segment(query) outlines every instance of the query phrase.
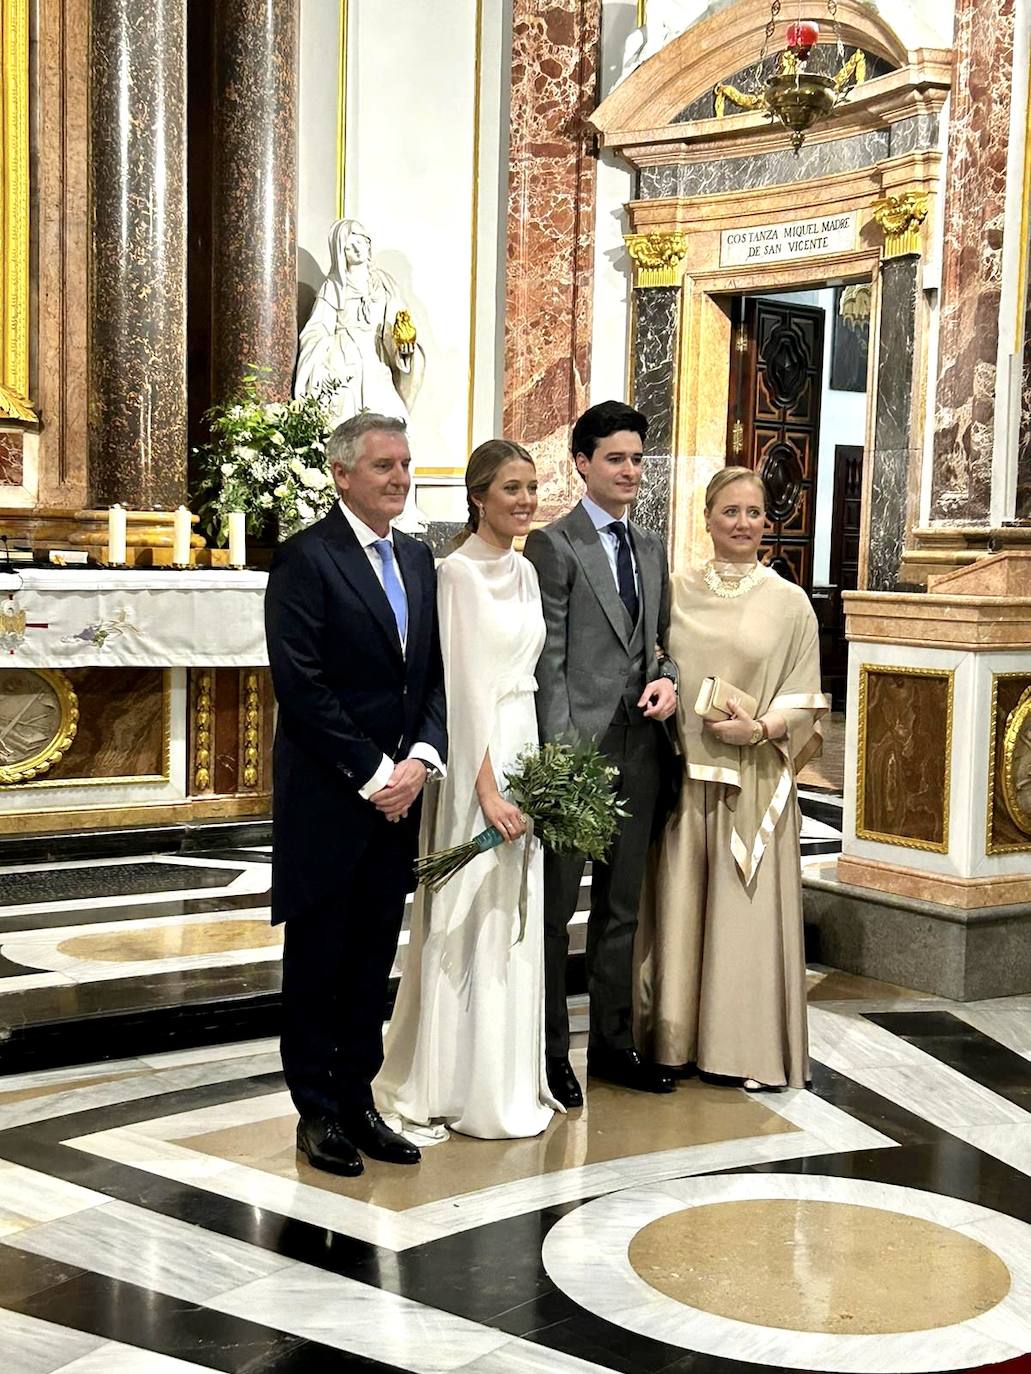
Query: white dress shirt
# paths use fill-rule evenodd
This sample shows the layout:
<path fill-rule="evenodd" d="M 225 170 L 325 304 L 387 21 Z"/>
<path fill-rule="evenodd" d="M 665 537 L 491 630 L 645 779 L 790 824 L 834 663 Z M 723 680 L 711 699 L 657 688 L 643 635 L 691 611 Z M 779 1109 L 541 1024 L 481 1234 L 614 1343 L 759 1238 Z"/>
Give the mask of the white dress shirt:
<path fill-rule="evenodd" d="M 617 593 L 619 588 L 617 557 L 620 542 L 618 536 L 608 527 L 615 523 L 614 517 L 598 505 L 585 493 L 580 503 L 597 530 L 601 544 L 610 566 Z M 619 522 L 624 525 L 631 554 L 631 559 L 636 590 L 640 597 L 640 581 L 636 558 L 630 537 L 628 516 L 626 511 Z"/>
<path fill-rule="evenodd" d="M 388 529 L 386 536 L 380 536 L 351 511 L 343 500 L 338 499 L 339 506 L 365 553 L 380 585 L 384 587 L 383 562 L 379 551 L 375 546 L 376 541 L 384 537 L 393 545 L 393 531 Z M 360 795 L 367 800 L 384 787 L 393 773 L 395 762 L 385 753 L 381 762 L 375 773 L 359 790 Z M 427 742 L 417 741 L 411 747 L 408 758 L 421 760 L 442 775 L 446 775 L 446 768 L 437 750 Z M 403 573 L 395 554 L 394 566 L 399 581 L 404 589 Z M 406 652 L 406 639 L 402 643 L 402 652 Z"/>

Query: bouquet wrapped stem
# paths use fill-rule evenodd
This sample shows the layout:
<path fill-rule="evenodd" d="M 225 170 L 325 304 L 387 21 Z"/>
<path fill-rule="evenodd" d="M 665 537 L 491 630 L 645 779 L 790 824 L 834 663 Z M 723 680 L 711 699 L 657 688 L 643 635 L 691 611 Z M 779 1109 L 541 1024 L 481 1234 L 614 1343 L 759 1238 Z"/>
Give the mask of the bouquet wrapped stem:
<path fill-rule="evenodd" d="M 535 834 L 556 853 L 580 853 L 591 859 L 603 859 L 608 852 L 621 819 L 628 814 L 612 785 L 617 772 L 592 743 L 585 745 L 551 741 L 521 754 L 512 769 L 504 773 L 507 795 L 532 822 Z M 462 844 L 424 856 L 415 865 L 416 880 L 436 893 L 475 857 L 505 842 L 499 831 L 493 825 Z"/>

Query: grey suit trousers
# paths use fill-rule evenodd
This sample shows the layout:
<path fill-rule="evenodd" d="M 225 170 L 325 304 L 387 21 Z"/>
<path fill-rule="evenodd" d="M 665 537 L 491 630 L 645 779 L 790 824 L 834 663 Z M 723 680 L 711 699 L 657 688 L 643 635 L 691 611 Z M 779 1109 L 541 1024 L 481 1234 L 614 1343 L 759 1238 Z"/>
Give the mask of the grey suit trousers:
<path fill-rule="evenodd" d="M 633 954 L 639 902 L 660 784 L 662 749 L 661 727 L 622 703 L 613 722 L 598 742 L 600 749 L 619 771 L 614 785 L 630 814 L 623 820 L 607 861 L 593 866 L 586 952 L 587 983 L 590 1003 L 590 1047 L 619 1049 L 632 1048 Z M 569 941 L 568 924 L 576 910 L 585 863 L 583 856 L 561 856 L 545 851 L 545 895 L 546 1052 L 549 1057 L 568 1056 L 569 1030 L 566 997 L 566 973 Z"/>

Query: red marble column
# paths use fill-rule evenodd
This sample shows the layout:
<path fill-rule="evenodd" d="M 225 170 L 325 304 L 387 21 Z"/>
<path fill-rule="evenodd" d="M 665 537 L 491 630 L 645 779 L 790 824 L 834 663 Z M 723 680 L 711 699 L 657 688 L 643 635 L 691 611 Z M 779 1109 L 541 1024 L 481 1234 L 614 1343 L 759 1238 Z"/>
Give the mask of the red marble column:
<path fill-rule="evenodd" d="M 261 384 L 269 399 L 289 398 L 297 343 L 296 292 L 297 62 L 298 0 L 217 0 L 215 7 L 215 94 L 212 241 L 212 400 L 226 401 L 251 366 L 266 369 Z"/>
<path fill-rule="evenodd" d="M 600 0 L 514 0 L 505 330 L 504 435 L 528 446 L 537 460 L 541 487 L 540 517 L 549 518 L 568 508 L 579 494 L 579 484 L 568 453 L 571 425 L 587 403 L 592 315 L 595 170 L 593 137 L 585 122 L 597 103 Z"/>
<path fill-rule="evenodd" d="M 1006 184 L 1007 147 L 1011 112 L 1015 0 L 957 0 L 954 61 L 947 157 L 940 348 L 931 517 L 935 523 L 984 524 L 989 517 Z"/>

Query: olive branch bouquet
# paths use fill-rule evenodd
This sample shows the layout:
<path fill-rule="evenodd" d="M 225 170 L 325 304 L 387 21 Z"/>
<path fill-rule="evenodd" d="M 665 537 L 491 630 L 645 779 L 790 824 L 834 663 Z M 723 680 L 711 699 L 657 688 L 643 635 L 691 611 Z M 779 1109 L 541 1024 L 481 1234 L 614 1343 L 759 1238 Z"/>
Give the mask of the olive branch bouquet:
<path fill-rule="evenodd" d="M 507 795 L 533 823 L 534 832 L 552 851 L 562 854 L 578 853 L 596 861 L 604 859 L 613 840 L 620 820 L 629 814 L 612 786 L 617 771 L 592 743 L 549 742 L 523 752 L 504 776 Z M 503 835 L 492 825 L 465 843 L 424 856 L 415 865 L 416 879 L 435 893 L 476 856 L 504 843 Z"/>

